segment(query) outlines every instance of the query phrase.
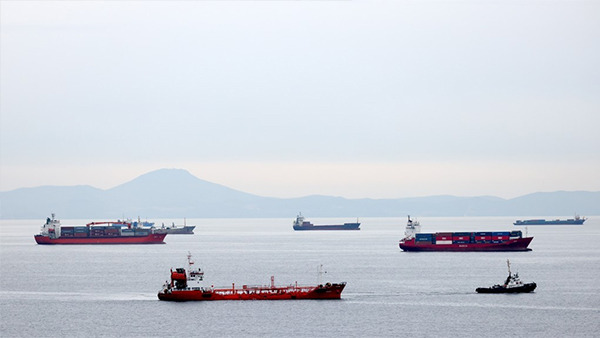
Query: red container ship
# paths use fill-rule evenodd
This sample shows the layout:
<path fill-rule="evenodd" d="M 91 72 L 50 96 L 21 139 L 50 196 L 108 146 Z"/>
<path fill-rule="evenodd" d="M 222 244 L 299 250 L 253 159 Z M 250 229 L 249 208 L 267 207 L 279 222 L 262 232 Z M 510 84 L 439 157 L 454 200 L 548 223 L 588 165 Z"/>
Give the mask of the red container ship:
<path fill-rule="evenodd" d="M 271 285 L 267 286 L 252 286 L 244 285 L 240 288 L 236 288 L 235 283 L 230 287 L 213 288 L 213 286 L 207 287 L 203 287 L 200 283 L 203 279 L 204 273 L 200 270 L 192 269 L 193 262 L 189 253 L 188 256 L 188 269 L 181 268 L 171 269 L 171 281 L 165 283 L 162 290 L 158 293 L 159 300 L 172 301 L 205 301 L 228 300 L 283 300 L 306 299 L 341 299 L 341 294 L 346 284 L 346 282 L 319 284 L 315 286 L 298 286 L 297 284 L 286 286 L 275 286 L 273 276 L 271 276 Z"/>
<path fill-rule="evenodd" d="M 523 237 L 522 232 L 518 231 L 490 232 L 469 232 L 427 233 L 420 233 L 420 225 L 418 221 L 411 220 L 409 215 L 405 233 L 405 238 L 400 241 L 399 248 L 405 251 L 531 251 L 527 248 L 534 237 Z"/>
<path fill-rule="evenodd" d="M 40 234 L 33 236 L 38 244 L 163 244 L 167 233 L 156 233 L 148 228 L 133 228 L 130 223 L 125 223 L 120 221 L 114 222 L 93 222 L 83 226 L 61 226 L 60 221 L 56 219 L 53 213 L 51 218 L 47 218 L 46 222 L 42 227 Z"/>
<path fill-rule="evenodd" d="M 299 230 L 360 230 L 360 222 L 352 223 L 347 223 L 335 225 L 315 225 L 308 221 L 306 221 L 304 217 L 300 214 L 299 214 L 293 224 L 293 229 L 298 231 Z"/>

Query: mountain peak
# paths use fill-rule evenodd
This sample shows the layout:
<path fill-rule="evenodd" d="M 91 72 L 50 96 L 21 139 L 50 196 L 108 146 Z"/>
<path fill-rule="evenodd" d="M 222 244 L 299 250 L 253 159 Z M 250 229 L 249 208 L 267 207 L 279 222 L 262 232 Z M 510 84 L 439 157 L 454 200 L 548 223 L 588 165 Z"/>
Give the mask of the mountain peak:
<path fill-rule="evenodd" d="M 184 169 L 177 169 L 165 168 L 149 172 L 134 179 L 109 190 L 118 191 L 134 189 L 138 191 L 155 192 L 175 191 L 187 187 L 200 184 L 212 184 L 196 177 L 188 171 Z"/>
<path fill-rule="evenodd" d="M 149 179 L 147 178 L 155 179 L 159 179 L 164 178 L 171 179 L 175 178 L 188 179 L 190 178 L 199 179 L 193 175 L 188 171 L 184 169 L 172 168 L 164 168 L 158 169 L 141 175 L 134 180 L 141 179 Z"/>

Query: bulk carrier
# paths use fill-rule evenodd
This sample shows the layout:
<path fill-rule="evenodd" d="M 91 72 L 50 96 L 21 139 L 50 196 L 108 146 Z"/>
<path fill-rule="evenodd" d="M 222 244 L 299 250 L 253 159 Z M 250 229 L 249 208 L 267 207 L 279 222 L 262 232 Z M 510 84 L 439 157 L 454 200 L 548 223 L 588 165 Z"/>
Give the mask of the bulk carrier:
<path fill-rule="evenodd" d="M 181 268 L 171 269 L 170 276 L 171 280 L 166 282 L 163 286 L 162 290 L 158 292 L 158 299 L 166 301 L 206 301 L 229 300 L 285 300 L 308 299 L 340 299 L 346 282 L 320 284 L 313 286 L 299 286 L 296 281 L 295 285 L 284 286 L 276 286 L 274 283 L 274 276 L 271 276 L 271 284 L 264 286 L 254 286 L 244 285 L 240 288 L 236 287 L 234 282 L 230 287 L 223 287 L 215 288 L 214 286 L 206 287 L 202 286 L 201 281 L 203 281 L 204 273 L 201 269 L 195 269 L 191 267 L 194 263 L 191 259 L 191 254 L 188 253 L 188 269 Z"/>
<path fill-rule="evenodd" d="M 556 219 L 552 220 L 538 219 L 522 220 L 518 220 L 512 224 L 516 226 L 540 225 L 580 225 L 584 223 L 587 218 L 577 215 L 573 218 L 565 219 L 566 220 Z"/>
<path fill-rule="evenodd" d="M 194 230 L 196 226 L 187 226 L 184 218 L 184 225 L 182 226 L 175 225 L 173 222 L 171 226 L 165 226 L 164 223 L 163 223 L 161 228 L 156 228 L 155 231 L 156 233 L 177 234 L 189 234 L 193 235 L 194 234 Z"/>
<path fill-rule="evenodd" d="M 529 251 L 528 246 L 534 237 L 523 237 L 522 231 L 482 232 L 449 232 L 427 233 L 420 233 L 420 222 L 411 220 L 409 215 L 404 238 L 400 240 L 399 247 L 405 251 Z"/>
<path fill-rule="evenodd" d="M 93 222 L 89 223 L 84 226 L 62 226 L 59 220 L 52 213 L 51 218 L 47 218 L 46 222 L 42 227 L 40 233 L 34 236 L 35 240 L 38 244 L 162 244 L 167 233 L 155 233 L 151 228 L 132 227 L 130 223 L 125 223 L 121 221 L 111 222 Z"/>
<path fill-rule="evenodd" d="M 336 225 L 313 225 L 310 221 L 306 221 L 304 217 L 300 214 L 296 218 L 293 224 L 293 229 L 298 231 L 299 230 L 360 230 L 360 222 L 351 223 L 347 223 Z"/>

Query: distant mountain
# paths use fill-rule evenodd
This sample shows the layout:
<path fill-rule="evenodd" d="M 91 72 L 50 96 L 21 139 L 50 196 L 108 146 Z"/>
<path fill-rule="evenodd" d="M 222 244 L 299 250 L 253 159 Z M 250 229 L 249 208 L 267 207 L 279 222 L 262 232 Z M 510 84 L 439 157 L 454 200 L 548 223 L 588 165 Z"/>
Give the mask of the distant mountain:
<path fill-rule="evenodd" d="M 600 215 L 600 192 L 572 192 L 562 191 L 530 194 L 509 200 L 490 196 L 467 197 L 443 196 L 391 199 L 350 199 L 318 195 L 286 199 L 257 196 L 199 179 L 183 169 L 162 169 L 142 175 L 131 181 L 107 190 L 103 190 L 87 186 L 45 186 L 33 188 L 24 188 L 0 193 L 0 218 L 7 219 L 36 218 L 44 219 L 53 211 L 62 218 L 109 219 L 128 217 L 158 218 L 265 217 L 294 217 L 299 210 L 310 217 L 395 217 L 409 214 L 423 216 L 554 216 L 558 215 L 571 216 L 577 213 L 584 215 Z"/>

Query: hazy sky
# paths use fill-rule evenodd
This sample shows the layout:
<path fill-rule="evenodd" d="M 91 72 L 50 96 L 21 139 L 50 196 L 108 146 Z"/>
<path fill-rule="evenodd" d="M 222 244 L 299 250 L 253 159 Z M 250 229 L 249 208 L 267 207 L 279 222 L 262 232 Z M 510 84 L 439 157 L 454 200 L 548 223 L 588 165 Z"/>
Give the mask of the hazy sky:
<path fill-rule="evenodd" d="M 509 198 L 537 191 L 574 190 L 600 191 L 600 1 L 54 1 L 1 1 L 0 101 L 0 191 L 43 185 L 91 185 L 105 190 L 158 168 L 183 168 L 200 178 L 262 196 L 291 197 L 313 194 L 379 198 L 449 194 L 461 196 L 492 195 Z"/>

